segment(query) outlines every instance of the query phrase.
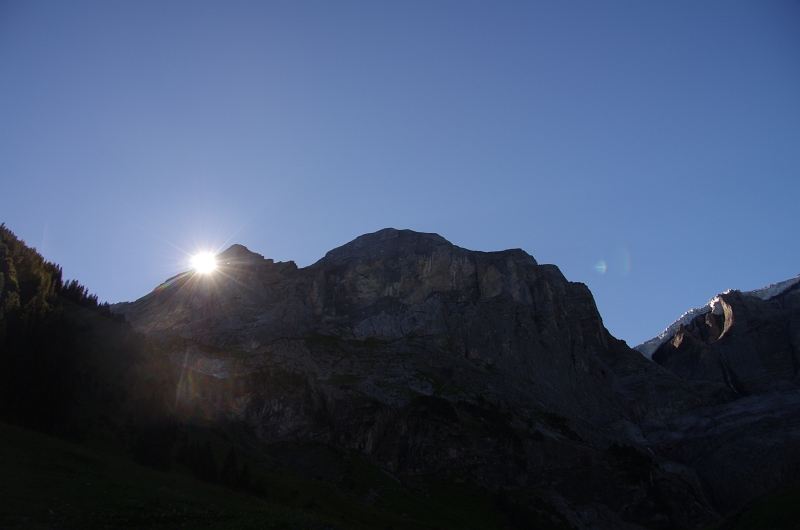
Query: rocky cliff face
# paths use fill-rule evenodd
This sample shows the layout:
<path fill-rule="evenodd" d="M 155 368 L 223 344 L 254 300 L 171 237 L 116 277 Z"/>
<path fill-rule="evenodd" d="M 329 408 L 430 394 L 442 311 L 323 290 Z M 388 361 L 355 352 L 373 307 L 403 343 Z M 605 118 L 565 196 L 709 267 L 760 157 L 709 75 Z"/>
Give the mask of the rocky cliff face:
<path fill-rule="evenodd" d="M 113 308 L 169 350 L 170 359 L 185 368 L 178 399 L 188 413 L 248 426 L 258 442 L 318 441 L 364 452 L 380 466 L 412 484 L 427 473 L 458 470 L 493 488 L 522 488 L 566 524 L 581 528 L 686 527 L 713 522 L 729 505 L 754 496 L 774 482 L 797 476 L 792 467 L 766 474 L 756 487 L 713 485 L 723 462 L 698 464 L 710 440 L 718 440 L 725 429 L 745 429 L 764 415 L 744 412 L 715 431 L 695 416 L 733 417 L 732 401 L 745 409 L 797 410 L 791 399 L 750 406 L 739 397 L 758 388 L 716 377 L 690 377 L 658 366 L 608 334 L 586 285 L 567 281 L 555 265 L 540 265 L 524 251 L 477 252 L 459 248 L 438 235 L 388 229 L 358 238 L 330 252 L 316 264 L 300 269 L 292 263 L 275 263 L 236 244 L 218 256 L 219 271 L 206 277 L 187 272 L 171 279 L 140 300 Z M 796 427 L 798 418 L 789 413 L 781 420 Z M 777 436 L 778 426 L 764 427 Z M 693 444 L 676 443 L 681 436 Z"/>
<path fill-rule="evenodd" d="M 643 431 L 650 447 L 669 457 L 688 464 L 698 471 L 720 507 L 732 509 L 784 482 L 797 479 L 800 474 L 800 344 L 800 281 L 784 282 L 788 286 L 769 297 L 768 288 L 750 293 L 729 291 L 714 298 L 706 311 L 678 325 L 674 332 L 664 337 L 652 354 L 652 360 L 672 372 L 689 380 L 715 381 L 725 384 L 737 398 L 732 403 L 698 410 L 673 418 L 666 422 L 644 422 Z"/>
<path fill-rule="evenodd" d="M 744 396 L 762 392 L 775 386 L 800 385 L 798 374 L 800 367 L 800 283 L 795 283 L 792 287 L 766 300 L 737 291 L 725 292 L 716 298 L 714 310 L 698 316 L 677 331 L 655 351 L 652 358 L 657 363 L 686 378 L 724 382 L 734 393 Z"/>

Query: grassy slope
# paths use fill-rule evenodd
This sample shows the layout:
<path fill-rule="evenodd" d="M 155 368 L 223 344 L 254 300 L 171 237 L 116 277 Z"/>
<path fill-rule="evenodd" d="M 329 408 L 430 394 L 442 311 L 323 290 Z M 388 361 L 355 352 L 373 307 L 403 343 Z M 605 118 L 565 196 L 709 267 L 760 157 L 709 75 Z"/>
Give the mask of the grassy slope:
<path fill-rule="evenodd" d="M 348 473 L 353 479 L 346 488 L 325 480 L 306 479 L 288 471 L 255 470 L 254 476 L 266 479 L 267 489 L 266 499 L 201 482 L 180 468 L 168 473 L 137 465 L 121 454 L 100 452 L 85 445 L 72 443 L 0 423 L 0 526 L 7 528 L 48 528 L 55 525 L 65 528 L 179 528 L 336 528 L 359 529 L 388 528 L 397 529 L 504 528 L 506 519 L 483 492 L 467 483 L 436 488 L 430 496 L 407 489 L 364 460 L 353 458 Z"/>
<path fill-rule="evenodd" d="M 321 521 L 251 496 L 240 494 L 197 481 L 188 476 L 177 473 L 164 473 L 140 466 L 116 455 L 96 452 L 86 447 L 6 425 L 0 425 L 0 525 L 12 528 L 48 528 L 55 525 L 66 528 L 138 528 L 151 527 L 156 523 L 162 528 L 260 528 L 273 526 L 277 528 L 323 528 Z"/>

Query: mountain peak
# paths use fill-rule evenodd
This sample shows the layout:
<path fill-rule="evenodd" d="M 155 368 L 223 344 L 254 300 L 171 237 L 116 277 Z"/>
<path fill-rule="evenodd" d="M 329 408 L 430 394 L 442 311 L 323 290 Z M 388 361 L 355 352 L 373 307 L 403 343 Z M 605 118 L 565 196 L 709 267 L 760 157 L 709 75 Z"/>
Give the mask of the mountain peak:
<path fill-rule="evenodd" d="M 447 240 L 436 233 L 425 233 L 404 229 L 386 228 L 375 232 L 362 235 L 342 246 L 328 252 L 323 259 L 330 260 L 340 260 L 375 254 L 394 253 L 404 248 L 411 248 L 423 250 L 427 248 L 439 246 L 454 246 Z"/>
<path fill-rule="evenodd" d="M 262 255 L 250 251 L 246 246 L 239 244 L 233 244 L 227 249 L 217 255 L 217 259 L 221 261 L 228 259 L 245 260 L 249 259 L 253 260 L 258 259 L 262 260 L 265 259 Z"/>
<path fill-rule="evenodd" d="M 573 498 L 565 492 L 586 491 L 585 481 L 622 496 L 605 506 L 597 501 L 607 520 L 576 525 L 580 528 L 640 528 L 658 517 L 682 528 L 705 526 L 730 511 L 780 483 L 797 480 L 800 458 L 795 449 L 800 438 L 796 321 L 800 300 L 800 283 L 785 282 L 753 293 L 730 292 L 698 319 L 681 326 L 680 337 L 663 346 L 650 361 L 607 333 L 588 287 L 567 280 L 554 265 L 541 265 L 521 249 L 484 252 L 457 247 L 439 235 L 389 228 L 361 236 L 332 251 L 314 265 L 299 270 L 293 263 L 274 263 L 238 244 L 219 254 L 221 273 L 209 277 L 184 274 L 134 303 L 115 306 L 135 330 L 150 335 L 183 375 L 168 400 L 235 426 L 238 421 L 252 434 L 253 443 L 329 443 L 358 452 L 384 470 L 418 484 L 424 474 L 455 471 L 490 489 L 535 487 L 558 499 L 569 521 L 582 520 L 584 497 Z M 622 471 L 635 462 L 636 477 Z M 617 512 L 619 506 L 642 507 Z"/>
<path fill-rule="evenodd" d="M 670 340 L 682 326 L 688 326 L 694 319 L 707 313 L 721 314 L 722 308 L 720 301 L 720 296 L 736 291 L 730 289 L 710 299 L 708 303 L 701 307 L 694 308 L 686 312 L 658 335 L 640 344 L 634 348 L 647 358 L 652 359 L 653 354 L 664 344 Z M 750 291 L 739 292 L 743 296 L 756 298 L 762 300 L 768 300 L 789 290 L 800 282 L 800 274 L 793 278 Z"/>

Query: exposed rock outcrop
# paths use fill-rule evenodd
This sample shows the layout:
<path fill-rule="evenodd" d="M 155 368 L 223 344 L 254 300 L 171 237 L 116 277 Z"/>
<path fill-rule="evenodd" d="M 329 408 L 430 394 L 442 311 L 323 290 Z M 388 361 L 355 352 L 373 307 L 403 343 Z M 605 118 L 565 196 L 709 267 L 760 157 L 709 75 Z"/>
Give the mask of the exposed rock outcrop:
<path fill-rule="evenodd" d="M 388 229 L 359 237 L 306 268 L 298 268 L 292 263 L 275 263 L 236 244 L 218 256 L 219 270 L 208 277 L 188 272 L 172 278 L 138 301 L 113 307 L 154 340 L 161 341 L 173 361 L 186 369 L 178 400 L 192 413 L 246 424 L 262 443 L 315 440 L 361 451 L 386 470 L 408 479 L 436 471 L 458 469 L 491 488 L 530 488 L 564 522 L 581 528 L 688 527 L 712 523 L 731 503 L 749 499 L 761 489 L 735 485 L 720 489 L 713 483 L 722 463 L 699 465 L 698 460 L 708 449 L 701 440 L 719 440 L 722 432 L 761 421 L 755 413 L 734 422 L 729 403 L 758 388 L 760 378 L 740 387 L 720 377 L 687 379 L 648 360 L 606 331 L 587 286 L 567 281 L 555 265 L 541 265 L 524 251 L 478 252 L 459 248 L 438 235 Z M 697 410 L 720 419 L 718 428 L 690 427 Z M 792 465 L 762 478 L 761 483 L 792 479 Z M 785 414 L 785 421 L 796 426 L 796 415 Z M 680 436 L 695 443 L 670 444 Z M 763 427 L 777 440 L 776 426 Z M 749 465 L 743 452 L 740 464 Z"/>
<path fill-rule="evenodd" d="M 273 263 L 237 244 L 219 255 L 219 273 L 206 277 L 188 272 L 171 279 L 138 302 L 116 306 L 142 331 L 166 333 L 220 349 L 231 349 L 250 356 L 275 350 L 275 340 L 321 334 L 341 340 L 380 343 L 413 343 L 463 361 L 499 380 L 494 393 L 506 393 L 503 387 L 521 385 L 534 400 L 568 416 L 596 422 L 664 416 L 723 400 L 723 385 L 689 384 L 656 368 L 607 334 L 587 286 L 567 281 L 554 265 L 540 265 L 524 251 L 478 252 L 458 248 L 437 235 L 387 229 L 357 239 L 331 252 L 312 266 L 300 270 L 292 263 Z M 618 391 L 626 386 L 663 385 L 643 374 L 655 371 L 671 386 L 685 391 L 668 396 L 658 392 L 632 394 Z"/>
<path fill-rule="evenodd" d="M 734 290 L 718 295 L 704 308 L 696 310 L 662 337 L 657 338 L 659 345 L 652 352 L 652 360 L 672 372 L 689 380 L 718 382 L 727 385 L 737 399 L 731 403 L 697 409 L 664 422 L 646 421 L 642 425 L 647 444 L 657 453 L 690 466 L 696 470 L 716 504 L 723 511 L 732 510 L 785 482 L 800 479 L 800 303 L 800 283 L 796 278 L 761 290 L 745 293 Z"/>
<path fill-rule="evenodd" d="M 766 300 L 737 291 L 731 291 L 717 296 L 714 310 L 698 316 L 680 328 L 653 353 L 652 360 L 673 372 L 689 379 L 723 382 L 739 395 L 748 395 L 762 392 L 777 385 L 798 384 L 800 367 L 800 282 L 788 289 Z"/>

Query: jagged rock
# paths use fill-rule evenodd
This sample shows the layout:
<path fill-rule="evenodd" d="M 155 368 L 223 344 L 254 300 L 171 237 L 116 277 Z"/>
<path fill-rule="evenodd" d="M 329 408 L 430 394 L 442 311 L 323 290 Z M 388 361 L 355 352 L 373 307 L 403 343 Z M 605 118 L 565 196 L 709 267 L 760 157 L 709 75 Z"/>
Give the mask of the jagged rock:
<path fill-rule="evenodd" d="M 682 325 L 675 334 L 654 352 L 653 360 L 673 372 L 689 379 L 723 382 L 739 395 L 747 395 L 762 392 L 778 384 L 798 383 L 797 377 L 800 367 L 800 282 L 785 291 L 766 300 L 733 291 L 718 296 L 719 309 L 696 317 L 686 325 Z"/>
<path fill-rule="evenodd" d="M 725 383 L 738 399 L 728 404 L 700 408 L 662 423 L 649 421 L 642 424 L 649 446 L 659 454 L 692 467 L 699 474 L 715 503 L 723 511 L 732 510 L 788 481 L 796 480 L 800 475 L 800 364 L 800 282 L 788 281 L 789 287 L 771 296 L 760 296 L 761 292 L 745 293 L 733 290 L 713 298 L 708 310 L 677 326 L 673 335 L 663 337 L 661 345 L 652 353 L 652 360 L 676 374 L 689 379 Z"/>
<path fill-rule="evenodd" d="M 522 250 L 485 253 L 458 248 L 437 235 L 387 229 L 357 239 L 328 253 L 322 260 L 301 270 L 292 264 L 275 263 L 236 245 L 219 255 L 220 273 L 210 277 L 185 273 L 169 280 L 149 295 L 133 303 L 114 307 L 146 333 L 166 333 L 220 349 L 233 349 L 250 356 L 276 351 L 276 340 L 316 333 L 347 340 L 382 342 L 417 340 L 425 350 L 442 352 L 448 359 L 465 361 L 489 379 L 500 379 L 493 394 L 504 393 L 507 386 L 562 414 L 591 421 L 605 421 L 673 414 L 692 407 L 722 401 L 721 386 L 688 384 L 662 371 L 659 375 L 682 392 L 682 397 L 620 392 L 614 383 L 625 378 L 634 380 L 621 386 L 651 384 L 643 374 L 657 369 L 608 335 L 587 286 L 567 281 L 555 265 L 540 265 Z"/>
<path fill-rule="evenodd" d="M 749 499 L 761 489 L 715 489 L 709 482 L 720 476 L 720 461 L 698 468 L 703 439 L 717 440 L 729 420 L 724 407 L 743 390 L 721 379 L 691 380 L 655 364 L 607 333 L 587 286 L 567 281 L 555 265 L 541 265 L 524 251 L 478 252 L 456 247 L 439 235 L 387 229 L 361 237 L 331 252 L 310 267 L 298 268 L 292 263 L 275 263 L 236 244 L 218 256 L 218 272 L 205 276 L 188 272 L 174 277 L 138 301 L 113 307 L 168 351 L 171 360 L 185 369 L 177 399 L 188 415 L 246 423 L 261 443 L 313 440 L 363 452 L 384 469 L 406 480 L 435 471 L 458 469 L 491 488 L 537 488 L 549 510 L 578 528 L 689 527 L 711 524 L 731 502 Z M 687 417 L 697 409 L 720 415 L 721 429 L 697 432 L 697 443 L 682 451 L 666 442 L 678 428 L 668 422 Z M 779 480 L 793 477 L 789 469 Z M 745 465 L 746 453 L 736 456 Z"/>

